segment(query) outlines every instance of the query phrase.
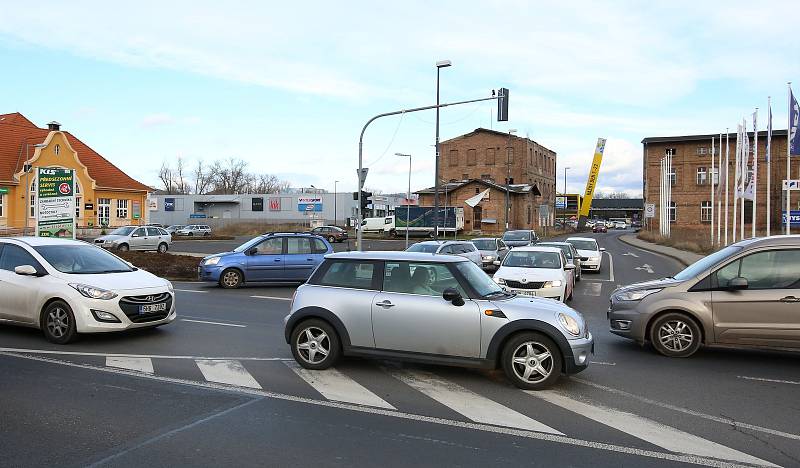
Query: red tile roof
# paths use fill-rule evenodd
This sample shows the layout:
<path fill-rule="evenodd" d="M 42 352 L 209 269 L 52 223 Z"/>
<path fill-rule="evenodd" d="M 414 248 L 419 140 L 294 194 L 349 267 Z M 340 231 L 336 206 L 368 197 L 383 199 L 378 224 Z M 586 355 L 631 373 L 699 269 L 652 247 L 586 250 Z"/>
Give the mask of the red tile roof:
<path fill-rule="evenodd" d="M 0 114 L 0 181 L 12 182 L 14 174 L 22 169 L 22 165 L 26 158 L 26 143 L 31 145 L 43 143 L 49 133 L 48 129 L 39 128 L 19 112 L 9 114 Z M 64 131 L 67 139 L 72 147 L 77 153 L 79 160 L 87 167 L 90 177 L 95 180 L 97 187 L 116 189 L 150 191 L 149 187 L 133 179 L 69 132 Z M 32 156 L 34 150 L 31 146 L 28 156 Z"/>

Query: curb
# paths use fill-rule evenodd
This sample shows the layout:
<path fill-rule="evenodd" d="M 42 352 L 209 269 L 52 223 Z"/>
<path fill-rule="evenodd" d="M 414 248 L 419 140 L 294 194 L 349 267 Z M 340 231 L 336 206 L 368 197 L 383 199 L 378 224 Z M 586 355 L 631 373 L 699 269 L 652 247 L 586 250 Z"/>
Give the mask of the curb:
<path fill-rule="evenodd" d="M 651 249 L 646 246 L 637 245 L 626 240 L 624 238 L 627 234 L 622 235 L 617 238 L 622 242 L 633 247 L 641 249 L 649 252 L 667 257 L 675 260 L 685 267 L 687 267 L 691 264 L 687 262 L 683 259 L 676 255 Z M 645 240 L 640 242 L 646 242 Z"/>

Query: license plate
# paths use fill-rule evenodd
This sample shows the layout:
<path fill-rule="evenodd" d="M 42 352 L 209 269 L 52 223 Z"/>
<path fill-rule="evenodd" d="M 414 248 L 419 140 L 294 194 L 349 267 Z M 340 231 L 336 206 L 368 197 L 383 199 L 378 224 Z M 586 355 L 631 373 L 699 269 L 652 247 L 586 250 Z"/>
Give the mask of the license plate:
<path fill-rule="evenodd" d="M 522 291 L 517 291 L 518 294 L 525 296 L 536 296 L 536 291 L 524 290 Z"/>
<path fill-rule="evenodd" d="M 159 304 L 143 305 L 139 307 L 139 314 L 145 314 L 149 313 L 165 311 L 167 306 L 167 303 L 161 303 Z"/>

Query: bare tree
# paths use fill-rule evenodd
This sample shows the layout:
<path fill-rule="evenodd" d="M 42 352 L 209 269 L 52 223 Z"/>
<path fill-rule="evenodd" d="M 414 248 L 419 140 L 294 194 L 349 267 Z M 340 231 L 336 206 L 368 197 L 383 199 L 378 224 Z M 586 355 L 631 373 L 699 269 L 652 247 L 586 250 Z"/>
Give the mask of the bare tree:
<path fill-rule="evenodd" d="M 212 175 L 204 165 L 203 160 L 198 160 L 195 168 L 193 172 L 194 184 L 194 194 L 206 194 L 212 183 Z"/>
<path fill-rule="evenodd" d="M 224 160 L 218 160 L 213 163 L 210 170 L 212 179 L 212 185 L 214 192 L 224 194 L 237 194 L 246 192 L 252 181 L 252 175 L 246 174 L 247 162 L 232 157 Z"/>
<path fill-rule="evenodd" d="M 184 164 L 182 158 L 178 157 L 175 171 L 174 172 L 174 184 L 176 193 L 181 194 L 188 194 L 190 190 L 188 183 L 184 176 Z"/>
<path fill-rule="evenodd" d="M 600 199 L 624 199 L 635 198 L 624 192 L 599 192 L 595 194 L 594 193 L 593 198 Z"/>
<path fill-rule="evenodd" d="M 164 161 L 159 171 L 159 178 L 161 181 L 165 191 L 168 194 L 174 194 L 175 192 L 173 171 L 170 165 L 165 161 Z"/>

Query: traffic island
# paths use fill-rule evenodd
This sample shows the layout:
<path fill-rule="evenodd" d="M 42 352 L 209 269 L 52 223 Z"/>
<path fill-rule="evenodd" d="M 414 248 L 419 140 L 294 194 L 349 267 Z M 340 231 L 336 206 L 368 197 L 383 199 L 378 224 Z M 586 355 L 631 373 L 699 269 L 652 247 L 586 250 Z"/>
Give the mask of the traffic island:
<path fill-rule="evenodd" d="M 115 254 L 139 268 L 160 277 L 173 281 L 197 280 L 197 268 L 200 261 L 199 257 L 188 255 L 179 255 L 167 253 L 127 251 L 126 252 L 114 251 Z"/>

